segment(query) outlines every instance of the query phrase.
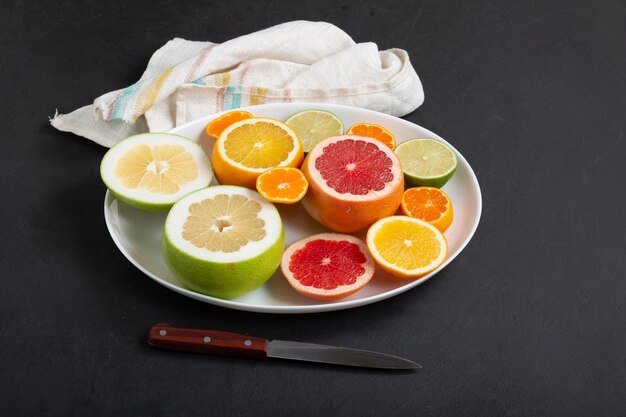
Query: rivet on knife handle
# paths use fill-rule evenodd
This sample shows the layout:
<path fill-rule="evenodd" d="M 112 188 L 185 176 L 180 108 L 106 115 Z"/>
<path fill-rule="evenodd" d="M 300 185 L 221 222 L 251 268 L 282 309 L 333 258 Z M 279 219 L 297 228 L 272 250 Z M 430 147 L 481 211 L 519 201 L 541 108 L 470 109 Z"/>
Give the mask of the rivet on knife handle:
<path fill-rule="evenodd" d="M 231 356 L 255 358 L 259 359 L 267 357 L 268 340 L 261 338 L 234 333 L 212 330 L 208 330 L 177 328 L 165 323 L 160 323 L 153 326 L 149 332 L 148 343 L 152 346 L 158 348 L 172 350 L 207 354 L 212 355 Z"/>

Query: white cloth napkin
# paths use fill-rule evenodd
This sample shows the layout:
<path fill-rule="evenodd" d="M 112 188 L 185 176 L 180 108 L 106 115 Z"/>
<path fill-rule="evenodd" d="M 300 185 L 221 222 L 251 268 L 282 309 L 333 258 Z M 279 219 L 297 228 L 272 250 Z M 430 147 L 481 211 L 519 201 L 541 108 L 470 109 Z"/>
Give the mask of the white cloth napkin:
<path fill-rule="evenodd" d="M 89 105 L 64 115 L 55 114 L 50 123 L 59 130 L 73 132 L 108 148 L 129 135 L 151 131 L 164 131 L 198 118 L 221 111 L 251 105 L 280 102 L 326 102 L 356 106 L 400 116 L 410 113 L 423 103 L 424 95 L 421 83 L 409 60 L 407 52 L 400 49 L 379 51 L 375 43 L 356 43 L 344 32 L 332 24 L 323 22 L 293 21 L 233 39 L 221 44 L 191 41 L 176 38 L 168 42 L 152 56 L 144 73 L 138 82 L 126 88 L 105 94 Z"/>

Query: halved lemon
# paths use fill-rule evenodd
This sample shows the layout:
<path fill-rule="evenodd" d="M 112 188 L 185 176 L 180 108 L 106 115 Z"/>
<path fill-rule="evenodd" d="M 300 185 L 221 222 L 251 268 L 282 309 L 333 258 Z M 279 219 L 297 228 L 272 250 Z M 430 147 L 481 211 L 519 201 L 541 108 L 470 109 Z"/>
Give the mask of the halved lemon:
<path fill-rule="evenodd" d="M 102 180 L 110 191 L 118 198 L 133 207 L 151 211 L 165 210 L 185 195 L 209 185 L 213 176 L 210 160 L 200 145 L 185 137 L 166 133 L 147 133 L 132 136 L 120 142 L 110 149 L 103 157 L 100 169 Z"/>
<path fill-rule="evenodd" d="M 371 254 L 378 265 L 392 274 L 402 278 L 418 278 L 434 270 L 442 264 L 447 255 L 448 248 L 446 240 L 442 233 L 435 227 L 421 220 L 405 216 L 391 216 L 382 219 L 373 224 L 368 231 L 366 241 Z"/>
<path fill-rule="evenodd" d="M 232 124 L 222 132 L 213 149 L 212 159 L 216 177 L 221 184 L 238 185 L 254 189 L 257 177 L 267 170 L 278 166 L 299 167 L 303 159 L 303 152 L 302 145 L 294 131 L 281 121 L 269 118 L 249 118 Z"/>
<path fill-rule="evenodd" d="M 216 297 L 228 299 L 242 295 L 260 286 L 269 279 L 278 268 L 283 251 L 284 233 L 280 216 L 275 206 L 261 197 L 257 192 L 242 187 L 221 185 L 206 188 L 186 196 L 174 205 L 167 216 L 163 237 L 163 257 L 168 267 L 183 285 L 194 291 Z"/>

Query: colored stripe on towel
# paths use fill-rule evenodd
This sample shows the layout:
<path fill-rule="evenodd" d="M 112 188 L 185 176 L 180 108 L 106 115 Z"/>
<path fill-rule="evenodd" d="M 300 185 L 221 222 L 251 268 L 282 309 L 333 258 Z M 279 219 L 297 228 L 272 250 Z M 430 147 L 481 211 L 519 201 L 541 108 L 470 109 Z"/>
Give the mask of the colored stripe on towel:
<path fill-rule="evenodd" d="M 290 89 L 287 89 L 283 90 L 283 102 L 290 103 L 288 102 L 292 102 L 291 91 Z"/>
<path fill-rule="evenodd" d="M 241 102 L 242 86 L 238 84 L 232 84 L 227 87 L 225 92 L 224 103 L 224 110 L 237 108 L 241 107 Z"/>
<path fill-rule="evenodd" d="M 117 120 L 123 120 L 124 116 L 128 103 L 137 91 L 141 88 L 142 84 L 143 83 L 139 82 L 125 89 L 124 89 L 120 96 L 111 103 L 112 111 L 110 111 L 110 121 Z"/>
<path fill-rule="evenodd" d="M 223 72 L 225 73 L 220 73 L 216 75 L 215 76 L 215 81 L 216 85 L 222 87 L 226 86 L 230 83 L 231 77 L 231 76 L 230 72 Z"/>
<path fill-rule="evenodd" d="M 144 91 L 142 91 L 137 100 L 136 106 L 138 109 L 134 114 L 144 114 L 153 104 L 157 98 L 158 94 L 166 80 L 172 72 L 174 67 L 170 67 L 169 69 L 164 72 L 156 79 L 149 83 L 149 84 Z M 135 122 L 134 117 L 131 121 L 131 124 Z"/>
<path fill-rule="evenodd" d="M 266 104 L 267 91 L 267 88 L 261 87 L 251 87 L 250 90 L 250 105 Z"/>
<path fill-rule="evenodd" d="M 230 72 L 226 72 L 224 73 L 220 73 L 215 75 L 214 80 L 216 86 L 221 87 L 218 91 L 216 97 L 216 112 L 220 112 L 224 110 L 224 107 L 226 90 L 225 86 L 230 82 L 231 76 Z"/>

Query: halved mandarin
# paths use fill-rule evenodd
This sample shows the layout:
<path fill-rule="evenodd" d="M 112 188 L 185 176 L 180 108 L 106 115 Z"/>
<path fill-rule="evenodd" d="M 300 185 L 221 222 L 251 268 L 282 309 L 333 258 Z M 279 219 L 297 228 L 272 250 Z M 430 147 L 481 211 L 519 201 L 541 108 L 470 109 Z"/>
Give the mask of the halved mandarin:
<path fill-rule="evenodd" d="M 220 134 L 228 127 L 234 123 L 243 120 L 248 119 L 254 116 L 249 112 L 236 110 L 238 111 L 232 111 L 224 114 L 210 122 L 206 127 L 206 131 L 208 135 L 216 139 L 219 138 Z"/>
<path fill-rule="evenodd" d="M 445 232 L 451 224 L 454 216 L 452 202 L 449 196 L 440 189 L 432 187 L 415 187 L 407 189 L 404 193 L 401 204 L 401 212 L 405 215 L 423 220 L 434 226 L 442 232 Z"/>
<path fill-rule="evenodd" d="M 388 130 L 382 126 L 376 124 L 364 123 L 358 123 L 349 128 L 349 130 L 345 133 L 348 134 L 360 136 L 367 137 L 381 141 L 391 149 L 393 150 L 396 145 L 396 140 L 394 135 Z"/>
<path fill-rule="evenodd" d="M 301 200 L 305 195 L 308 189 L 308 182 L 303 173 L 299 169 L 291 167 L 277 167 L 269 170 L 260 175 L 256 181 L 256 187 L 258 192 L 268 201 L 276 203 L 293 204 Z"/>

